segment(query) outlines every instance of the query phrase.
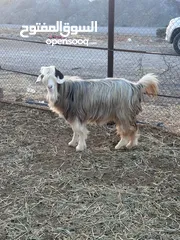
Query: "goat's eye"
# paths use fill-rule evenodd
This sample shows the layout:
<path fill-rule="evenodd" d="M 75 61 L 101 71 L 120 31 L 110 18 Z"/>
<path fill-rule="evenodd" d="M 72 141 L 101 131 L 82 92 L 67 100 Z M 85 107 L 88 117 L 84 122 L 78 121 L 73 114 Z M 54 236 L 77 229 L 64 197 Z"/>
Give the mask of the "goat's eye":
<path fill-rule="evenodd" d="M 42 75 L 41 73 L 41 79 L 45 78 L 44 77 L 43 73 Z"/>

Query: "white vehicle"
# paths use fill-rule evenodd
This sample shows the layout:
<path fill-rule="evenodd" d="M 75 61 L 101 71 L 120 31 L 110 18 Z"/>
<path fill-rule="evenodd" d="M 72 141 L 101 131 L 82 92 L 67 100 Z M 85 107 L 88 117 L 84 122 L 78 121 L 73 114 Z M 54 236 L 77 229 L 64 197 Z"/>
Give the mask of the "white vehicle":
<path fill-rule="evenodd" d="M 167 25 L 166 31 L 166 35 L 165 40 L 172 44 L 173 44 L 174 49 L 180 56 L 180 17 L 176 17 L 178 18 L 171 19 L 168 26 Z"/>

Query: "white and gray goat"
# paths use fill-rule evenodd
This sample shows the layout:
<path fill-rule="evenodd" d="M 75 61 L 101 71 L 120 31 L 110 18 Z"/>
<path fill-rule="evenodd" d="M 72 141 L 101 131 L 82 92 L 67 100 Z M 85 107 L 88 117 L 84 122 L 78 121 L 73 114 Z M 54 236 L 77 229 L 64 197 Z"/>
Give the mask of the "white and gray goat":
<path fill-rule="evenodd" d="M 125 79 L 117 78 L 92 79 L 84 80 L 76 78 L 77 77 L 70 79 L 64 78 L 63 74 L 53 66 L 48 67 L 41 67 L 40 74 L 36 82 L 42 82 L 47 89 L 47 98 L 50 109 L 58 114 L 66 120 L 71 125 L 73 132 L 73 136 L 68 145 L 71 146 L 76 147 L 76 151 L 82 151 L 86 149 L 86 142 L 88 131 L 86 127 L 87 123 L 95 123 L 101 125 L 112 121 L 116 124 L 117 132 L 121 138 L 117 145 L 115 147 L 116 150 L 124 147 L 130 148 L 137 145 L 139 136 L 136 121 L 137 114 L 142 111 L 141 105 L 141 101 L 143 93 L 154 96 L 158 94 L 158 80 L 156 76 L 150 73 L 145 75 L 137 82 L 131 82 Z"/>

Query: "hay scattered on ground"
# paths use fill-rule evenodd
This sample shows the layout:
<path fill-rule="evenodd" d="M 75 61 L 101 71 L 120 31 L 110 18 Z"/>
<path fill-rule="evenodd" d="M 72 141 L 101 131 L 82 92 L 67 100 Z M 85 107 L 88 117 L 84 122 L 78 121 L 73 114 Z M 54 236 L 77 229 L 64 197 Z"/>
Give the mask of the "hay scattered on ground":
<path fill-rule="evenodd" d="M 75 240 L 94 239 L 146 240 L 150 239 L 179 240 L 179 176 L 180 138 L 176 135 L 170 134 L 159 128 L 153 128 L 149 126 L 140 127 L 141 137 L 139 147 L 131 151 L 123 150 L 115 151 L 114 147 L 118 140 L 113 127 L 89 127 L 90 135 L 87 142 L 88 148 L 84 153 L 76 153 L 74 148 L 66 147 L 72 136 L 71 129 L 53 113 L 47 111 L 43 111 L 10 105 L 0 103 L 0 185 L 1 189 L 0 206 L 0 240 L 22 240 L 29 239 L 38 240 L 71 239 Z"/>

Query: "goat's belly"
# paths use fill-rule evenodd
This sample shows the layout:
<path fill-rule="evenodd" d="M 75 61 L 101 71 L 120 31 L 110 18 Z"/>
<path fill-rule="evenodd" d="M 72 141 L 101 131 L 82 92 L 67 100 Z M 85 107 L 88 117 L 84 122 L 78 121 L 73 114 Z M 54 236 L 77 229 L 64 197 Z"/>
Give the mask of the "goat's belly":
<path fill-rule="evenodd" d="M 97 116 L 88 118 L 87 121 L 88 123 L 92 124 L 96 124 L 101 126 L 110 122 L 115 122 L 115 117 L 111 115 L 107 116 L 103 116 L 104 115 L 100 116 Z"/>

